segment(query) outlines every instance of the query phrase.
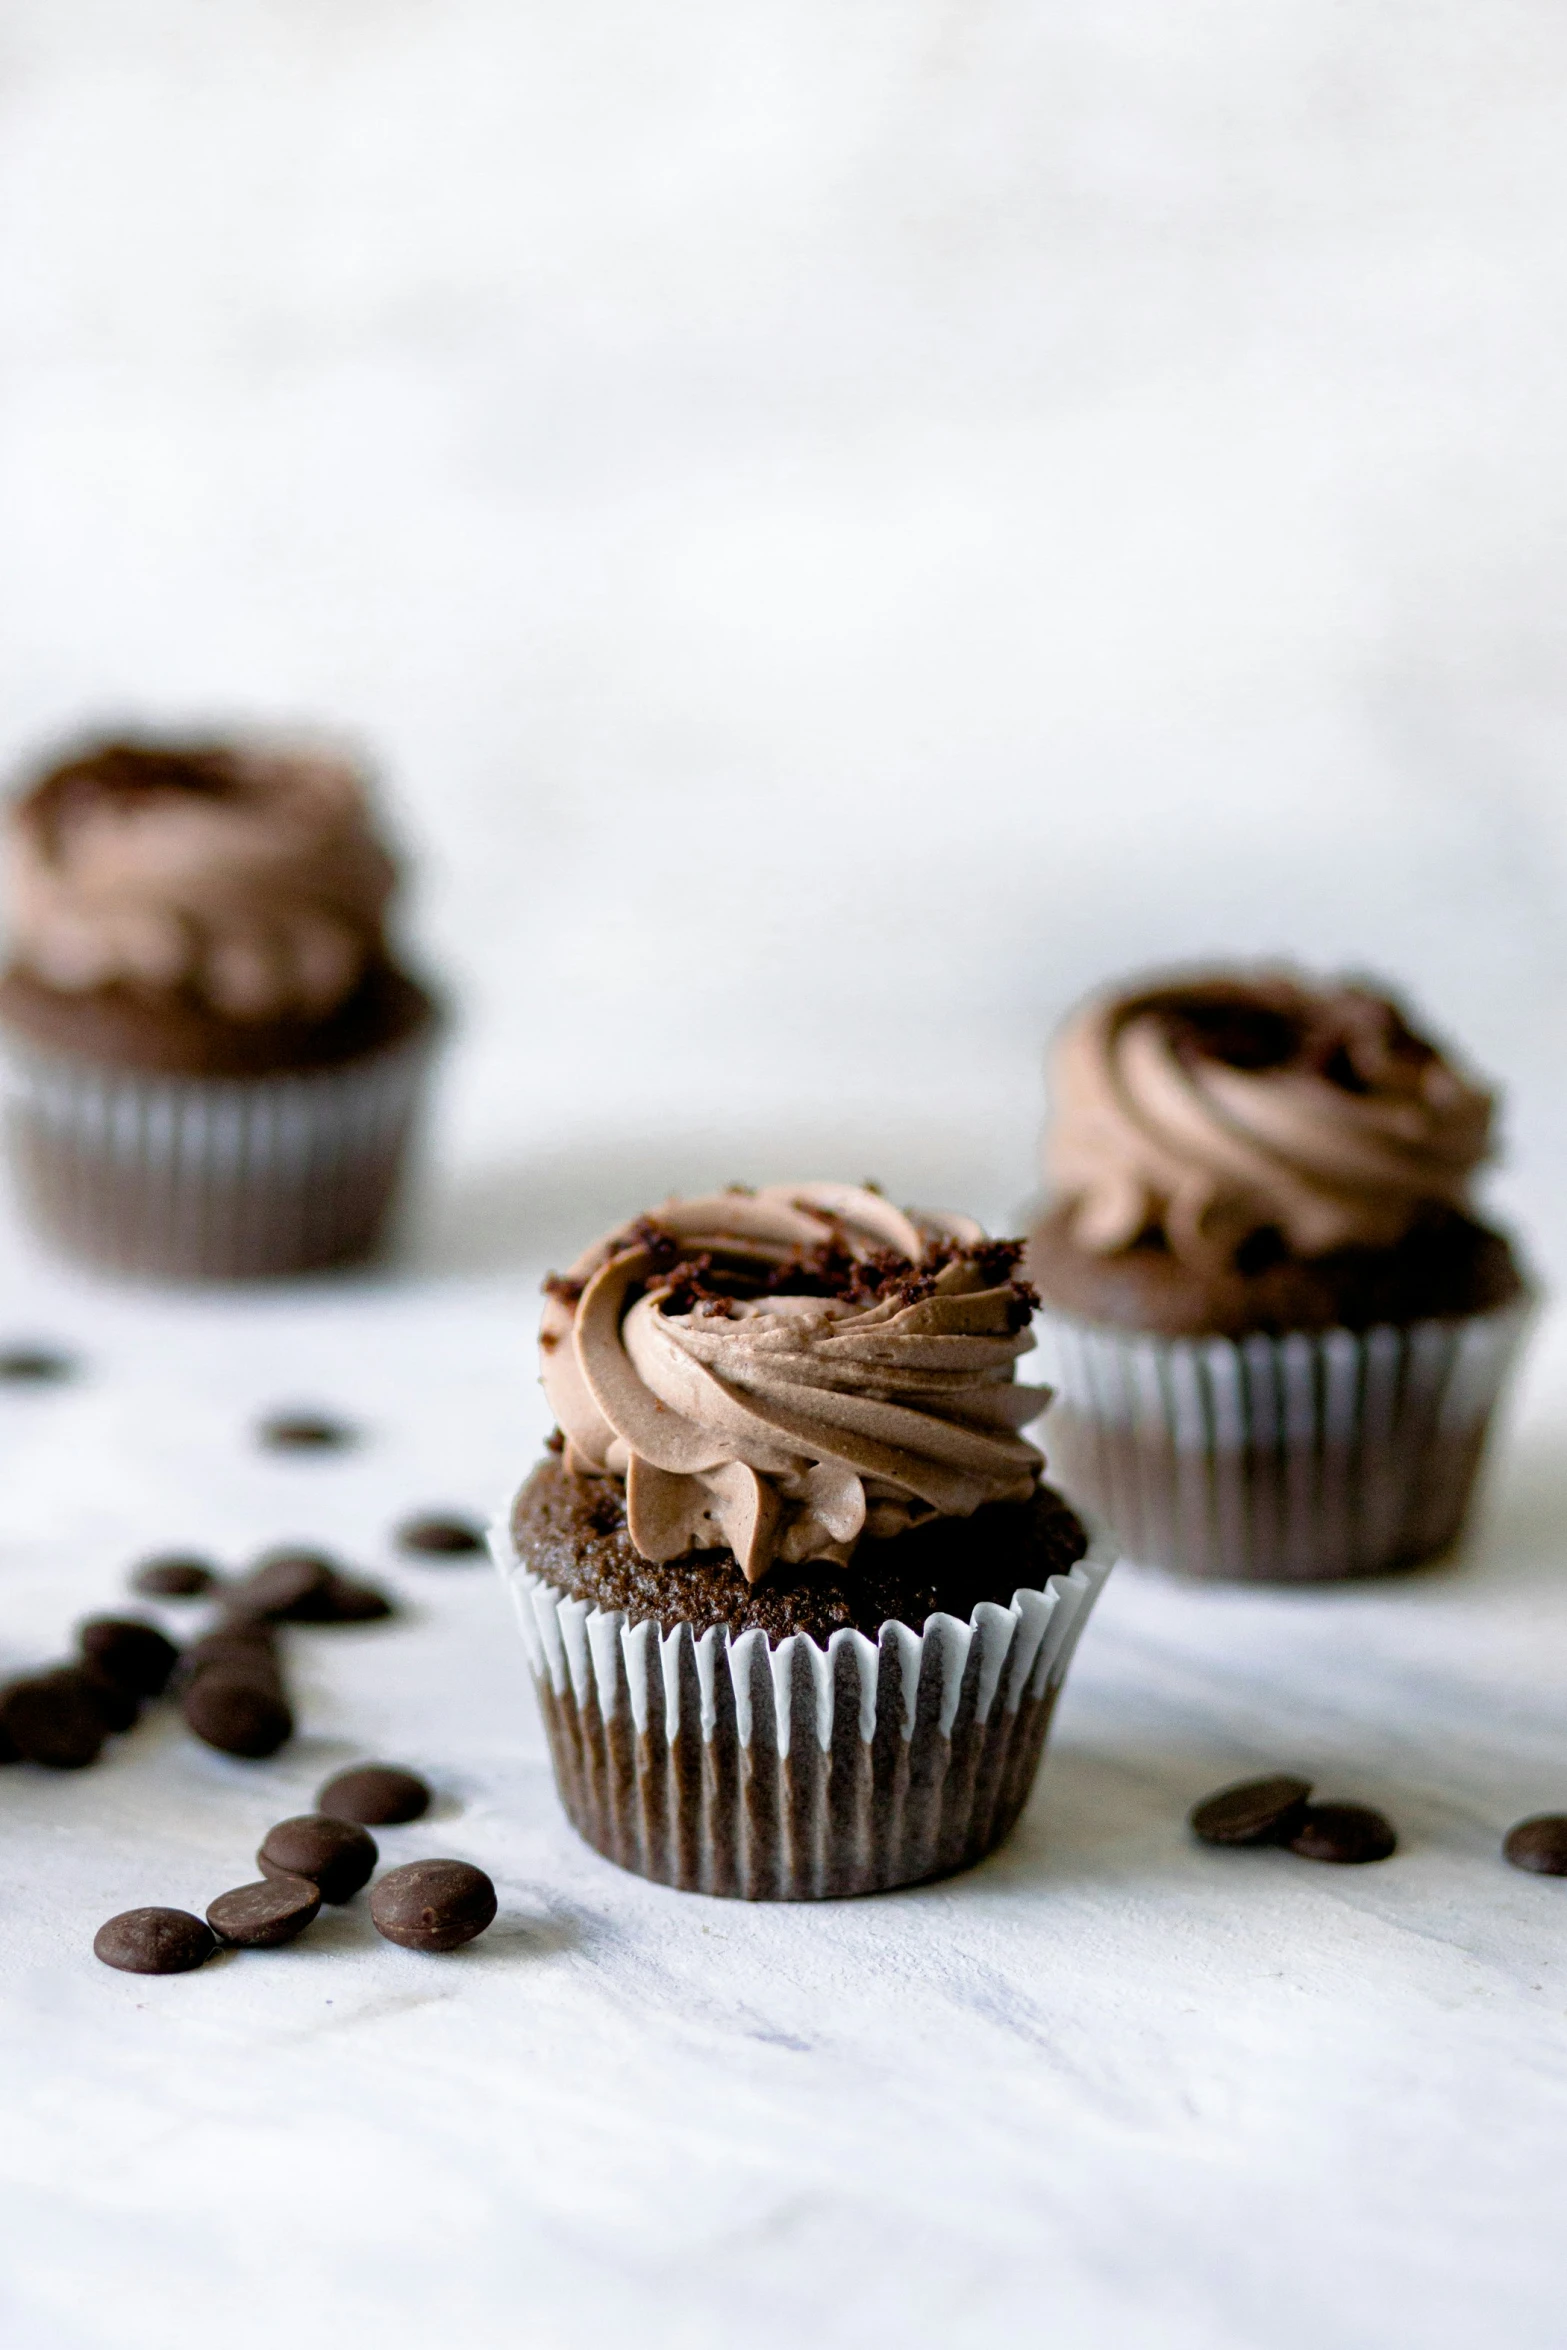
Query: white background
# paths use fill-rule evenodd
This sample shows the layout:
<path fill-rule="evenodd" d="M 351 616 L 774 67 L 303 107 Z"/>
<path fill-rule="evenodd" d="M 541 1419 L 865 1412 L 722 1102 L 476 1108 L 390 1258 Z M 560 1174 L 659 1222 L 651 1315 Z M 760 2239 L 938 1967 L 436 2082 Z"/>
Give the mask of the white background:
<path fill-rule="evenodd" d="M 10 0 L 0 17 L 0 755 L 14 767 L 86 722 L 310 721 L 368 747 L 417 865 L 408 932 L 462 1005 L 411 1273 L 221 1306 L 99 1293 L 7 1247 L 9 1320 L 83 1349 L 79 1388 L 4 1406 L 4 1659 L 35 1659 L 155 1541 L 246 1545 L 311 1530 L 367 1557 L 411 1502 L 488 1502 L 524 1469 L 543 1422 L 531 1385 L 532 1290 L 544 1265 L 671 1186 L 835 1172 L 1011 1223 L 1033 1187 L 1043 1038 L 1080 987 L 1171 955 L 1279 953 L 1391 974 L 1508 1089 L 1509 1163 L 1496 1188 L 1548 1276 L 1566 1263 L 1567 789 L 1563 18 L 1547 1 L 1113 0 L 691 0 L 664 10 L 575 0 Z M 409 1623 L 311 1654 L 307 1741 L 249 1776 L 150 1726 L 76 1782 L 5 1776 L 21 1851 L 0 1921 L 11 1964 L 14 2342 L 134 2350 L 200 2323 L 227 2339 L 691 2344 L 1012 2341 L 1234 2349 L 1555 2340 L 1562 2278 L 1549 2181 L 1567 2112 L 1561 1890 L 1500 1871 L 1495 1837 L 1519 1811 L 1567 1802 L 1557 1349 L 1547 1329 L 1487 1533 L 1466 1573 L 1311 1601 L 1184 1594 L 1122 1577 L 1084 1646 L 1044 1790 L 1008 1855 L 969 1882 L 855 1910 L 741 1914 L 642 1890 L 575 1850 L 553 1809 L 515 1653 L 488 1579 L 405 1569 Z M 340 1921 L 291 1956 L 148 1986 L 94 1969 L 85 1943 L 122 1898 L 206 1900 L 327 1757 L 374 1745 L 425 1760 L 452 1790 L 442 1838 L 497 1871 L 511 1922 L 439 1976 Z M 1179 1817 L 1216 1777 L 1291 1758 L 1395 1811 L 1407 1851 L 1361 1876 L 1191 1855 Z M 245 1449 L 251 1411 L 297 1393 L 365 1417 L 372 1438 L 351 1463 L 284 1470 Z"/>

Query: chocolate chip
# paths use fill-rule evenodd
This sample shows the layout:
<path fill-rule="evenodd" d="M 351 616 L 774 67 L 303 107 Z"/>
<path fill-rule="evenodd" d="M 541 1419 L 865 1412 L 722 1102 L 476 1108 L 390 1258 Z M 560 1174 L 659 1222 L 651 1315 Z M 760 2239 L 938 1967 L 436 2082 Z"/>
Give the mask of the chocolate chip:
<path fill-rule="evenodd" d="M 1567 1815 L 1535 1815 L 1515 1825 L 1508 1833 L 1503 1845 L 1504 1858 L 1514 1867 L 1534 1873 L 1567 1877 Z"/>
<path fill-rule="evenodd" d="M 1249 1846 L 1288 1842 L 1303 1818 L 1311 1791 L 1310 1782 L 1288 1774 L 1277 1774 L 1225 1787 L 1196 1805 L 1188 1820 L 1192 1831 L 1203 1842 L 1218 1846 Z"/>
<path fill-rule="evenodd" d="M 221 1941 L 241 1947 L 274 1948 L 295 1939 L 317 1917 L 323 1897 L 316 1883 L 298 1875 L 278 1874 L 219 1895 L 207 1908 L 207 1923 Z"/>
<path fill-rule="evenodd" d="M 225 1616 L 212 1630 L 188 1646 L 183 1653 L 180 1679 L 185 1683 L 205 1671 L 220 1666 L 231 1666 L 281 1682 L 276 1633 L 271 1621 L 242 1615 Z"/>
<path fill-rule="evenodd" d="M 337 1774 L 322 1787 L 317 1798 L 317 1810 L 330 1817 L 371 1827 L 407 1823 L 424 1815 L 432 1797 L 428 1785 L 414 1773 L 394 1766 L 371 1763 Z"/>
<path fill-rule="evenodd" d="M 179 1650 L 156 1627 L 138 1619 L 103 1616 L 87 1619 L 80 1627 L 78 1638 L 83 1661 L 96 1673 L 138 1698 L 158 1696 L 164 1690 L 179 1659 Z"/>
<path fill-rule="evenodd" d="M 94 1699 L 102 1713 L 107 1731 L 121 1735 L 134 1727 L 141 1714 L 141 1700 L 133 1693 L 101 1673 L 89 1662 L 81 1667 L 91 1685 Z"/>
<path fill-rule="evenodd" d="M 496 1917 L 497 1899 L 493 1883 L 485 1873 L 459 1860 L 434 1859 L 411 1863 L 388 1872 L 375 1886 L 370 1901 L 371 1920 L 383 1937 L 410 1949 L 440 1953 L 456 1949 L 482 1933 Z"/>
<path fill-rule="evenodd" d="M 398 1547 L 406 1551 L 438 1558 L 467 1557 L 485 1552 L 486 1544 L 482 1530 L 468 1520 L 455 1516 L 429 1515 L 413 1517 L 402 1522 L 395 1531 L 394 1539 Z"/>
<path fill-rule="evenodd" d="M 304 1413 L 288 1413 L 270 1416 L 259 1425 L 258 1434 L 260 1442 L 270 1449 L 308 1451 L 346 1448 L 357 1441 L 357 1432 L 346 1424 L 323 1416 Z"/>
<path fill-rule="evenodd" d="M 106 1965 L 125 1971 L 147 1974 L 172 1974 L 194 1970 L 212 1956 L 218 1945 L 210 1927 L 192 1914 L 173 1908 L 142 1907 L 114 1916 L 99 1928 L 93 1942 L 94 1955 Z"/>
<path fill-rule="evenodd" d="M 184 1691 L 180 1705 L 186 1724 L 198 1738 L 213 1748 L 244 1759 L 264 1759 L 277 1751 L 293 1735 L 294 1723 L 290 1706 L 275 1683 L 252 1676 L 237 1668 L 214 1667 L 201 1673 Z"/>
<path fill-rule="evenodd" d="M 280 1549 L 263 1555 L 246 1575 L 229 1586 L 229 1607 L 238 1615 L 268 1617 L 274 1620 L 308 1620 L 313 1604 L 324 1591 L 334 1571 L 332 1561 L 320 1553 Z"/>
<path fill-rule="evenodd" d="M 378 1847 L 363 1827 L 319 1813 L 288 1818 L 270 1828 L 256 1856 L 264 1876 L 299 1875 L 318 1885 L 324 1900 L 338 1905 L 351 1899 L 367 1882 L 378 1860 Z"/>
<path fill-rule="evenodd" d="M 129 1578 L 132 1589 L 149 1597 L 170 1598 L 194 1598 L 209 1592 L 220 1579 L 216 1570 L 203 1559 L 183 1554 L 167 1554 L 148 1559 L 134 1570 Z"/>
<path fill-rule="evenodd" d="M 45 1767 L 62 1770 L 86 1767 L 98 1759 L 109 1727 L 103 1701 L 86 1672 L 70 1665 L 12 1683 L 0 1704 L 0 1722 L 22 1757 Z"/>
<path fill-rule="evenodd" d="M 0 1349 L 0 1380 L 22 1384 L 47 1384 L 63 1381 L 75 1375 L 76 1365 L 70 1357 L 44 1348 L 23 1346 Z"/>
<path fill-rule="evenodd" d="M 240 1613 L 269 1616 L 272 1620 L 322 1624 L 377 1620 L 394 1613 L 391 1602 L 378 1589 L 341 1569 L 326 1554 L 302 1550 L 280 1550 L 265 1554 L 243 1580 L 231 1587 L 233 1607 Z"/>
<path fill-rule="evenodd" d="M 1352 1803 L 1309 1804 L 1289 1842 L 1289 1849 L 1306 1858 L 1344 1865 L 1359 1865 L 1384 1860 L 1396 1850 L 1396 1831 L 1382 1814 L 1370 1807 Z"/>

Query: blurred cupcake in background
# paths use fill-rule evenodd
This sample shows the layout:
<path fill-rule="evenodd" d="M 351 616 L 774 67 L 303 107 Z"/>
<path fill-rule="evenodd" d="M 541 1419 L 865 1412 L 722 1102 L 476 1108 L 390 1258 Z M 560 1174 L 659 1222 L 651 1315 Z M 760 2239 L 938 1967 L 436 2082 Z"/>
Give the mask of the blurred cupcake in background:
<path fill-rule="evenodd" d="M 1508 1240 L 1474 1214 L 1472 1184 L 1491 1151 L 1494 1097 L 1379 992 L 1271 969 L 1178 975 L 1094 998 L 1065 1025 L 1055 1048 L 1047 1169 L 1053 1195 L 1025 1262 L 1044 1299 L 1040 1341 L 1057 1396 L 1051 1451 L 1066 1491 L 1105 1513 L 1129 1557 L 1196 1576 L 1287 1582 L 1316 1581 L 1407 1567 L 1445 1551 L 1460 1533 L 1494 1407 L 1528 1319 L 1530 1293 Z"/>
<path fill-rule="evenodd" d="M 300 1273 L 369 1256 L 383 1239 L 438 1023 L 432 997 L 394 961 L 385 930 L 397 869 L 375 830 L 365 780 L 350 763 L 322 749 L 264 743 L 113 741 L 90 746 L 44 775 L 10 807 L 5 829 L 9 965 L 0 984 L 9 1148 L 22 1199 L 36 1226 L 71 1254 L 108 1267 L 182 1280 Z"/>

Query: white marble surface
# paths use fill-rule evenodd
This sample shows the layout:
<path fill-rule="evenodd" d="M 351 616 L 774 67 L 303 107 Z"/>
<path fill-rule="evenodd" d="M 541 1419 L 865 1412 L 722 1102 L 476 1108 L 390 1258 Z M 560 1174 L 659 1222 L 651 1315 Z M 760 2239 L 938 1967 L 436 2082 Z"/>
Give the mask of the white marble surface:
<path fill-rule="evenodd" d="M 416 1257 L 402 1276 L 240 1300 L 156 1299 L 59 1275 L 0 1232 L 4 1332 L 65 1338 L 88 1367 L 73 1389 L 0 1399 L 0 1669 L 47 1652 L 147 1544 L 320 1536 L 391 1575 L 410 1606 L 396 1627 L 298 1639 L 306 1737 L 251 1771 L 149 1723 L 79 1779 L 7 1772 L 0 2312 L 18 2350 L 136 2350 L 172 2339 L 556 2346 L 1052 2342 L 1070 2350 L 1355 2350 L 1560 2340 L 1557 2158 L 1567 2103 L 1563 1893 L 1499 1866 L 1499 1830 L 1567 1797 L 1566 1341 L 1547 1325 L 1481 1535 L 1466 1566 L 1382 1591 L 1246 1598 L 1118 1577 L 1079 1655 L 1041 1792 L 1008 1851 L 968 1880 L 863 1906 L 753 1913 L 645 1889 L 578 1849 L 555 1811 L 516 1643 L 488 1574 L 390 1563 L 384 1532 L 407 1505 L 491 1502 L 538 1441 L 530 1339 L 540 1269 L 672 1184 L 836 1171 L 1010 1222 L 1032 1186 L 1040 1039 L 1066 998 L 1106 970 L 1176 953 L 1277 951 L 1392 970 L 1509 1085 L 1511 1154 L 1496 1193 L 1559 1279 L 1567 987 L 1560 87 L 1567 33 L 1546 0 L 1343 11 L 1310 3 L 702 0 L 655 17 L 617 0 L 9 0 L 0 34 L 0 751 L 13 760 L 86 718 L 311 717 L 372 744 L 422 869 L 409 926 L 464 1002 Z M 337 1759 L 370 1747 L 430 1766 L 446 1809 L 387 1846 L 471 1852 L 503 1886 L 503 1923 L 447 1965 L 373 1946 L 362 1917 L 170 1983 L 112 1977 L 87 1955 L 98 1919 L 133 1899 L 205 1900 Z M 1406 1839 L 1394 1863 L 1358 1874 L 1191 1850 L 1180 1816 L 1217 1779 L 1283 1759 L 1388 1806 Z M 245 1439 L 256 1408 L 297 1396 L 362 1417 L 368 1441 L 344 1461 L 264 1461 Z"/>

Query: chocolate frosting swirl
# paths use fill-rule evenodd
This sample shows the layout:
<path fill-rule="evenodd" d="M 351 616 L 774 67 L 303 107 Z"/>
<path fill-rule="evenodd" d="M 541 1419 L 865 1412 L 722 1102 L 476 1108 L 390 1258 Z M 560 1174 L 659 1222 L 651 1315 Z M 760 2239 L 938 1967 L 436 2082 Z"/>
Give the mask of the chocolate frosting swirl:
<path fill-rule="evenodd" d="M 1310 1258 L 1350 1246 L 1391 1247 L 1432 1205 L 1461 1210 L 1489 1146 L 1493 1099 L 1407 1023 L 1396 1002 L 1356 985 L 1316 986 L 1290 972 L 1266 970 L 1251 976 L 1202 975 L 1092 1000 L 1062 1030 L 1054 1063 L 1055 1118 L 1047 1149 L 1048 1171 L 1071 1212 L 1072 1237 L 1091 1252 L 1115 1253 L 1157 1228 L 1177 1257 L 1205 1269 L 1230 1261 L 1253 1234 L 1275 1230 L 1297 1256 Z"/>
<path fill-rule="evenodd" d="M 52 987 L 76 993 L 118 984 L 149 991 L 187 990 L 223 1016 L 245 1021 L 324 1016 L 351 994 L 371 960 L 384 951 L 383 922 L 396 871 L 373 833 L 364 785 L 351 765 L 321 752 L 251 747 L 106 744 L 51 772 L 11 809 L 7 830 L 12 949 L 16 960 Z"/>
<path fill-rule="evenodd" d="M 667 1202 L 648 1220 L 594 1243 L 562 1280 L 551 1277 L 542 1324 L 543 1385 L 565 1438 L 567 1469 L 624 1479 L 631 1541 L 652 1562 L 726 1544 L 753 1583 L 776 1561 L 849 1560 L 861 1536 L 886 1537 L 933 1515 L 966 1516 L 987 1502 L 1026 1500 L 1034 1491 L 1043 1456 L 1018 1433 L 1048 1402 L 1048 1391 L 1015 1383 L 1016 1360 L 1031 1347 L 1032 1292 L 1012 1277 L 1018 1247 L 991 1243 L 969 1220 L 902 1213 L 870 1189 L 809 1182 Z"/>

